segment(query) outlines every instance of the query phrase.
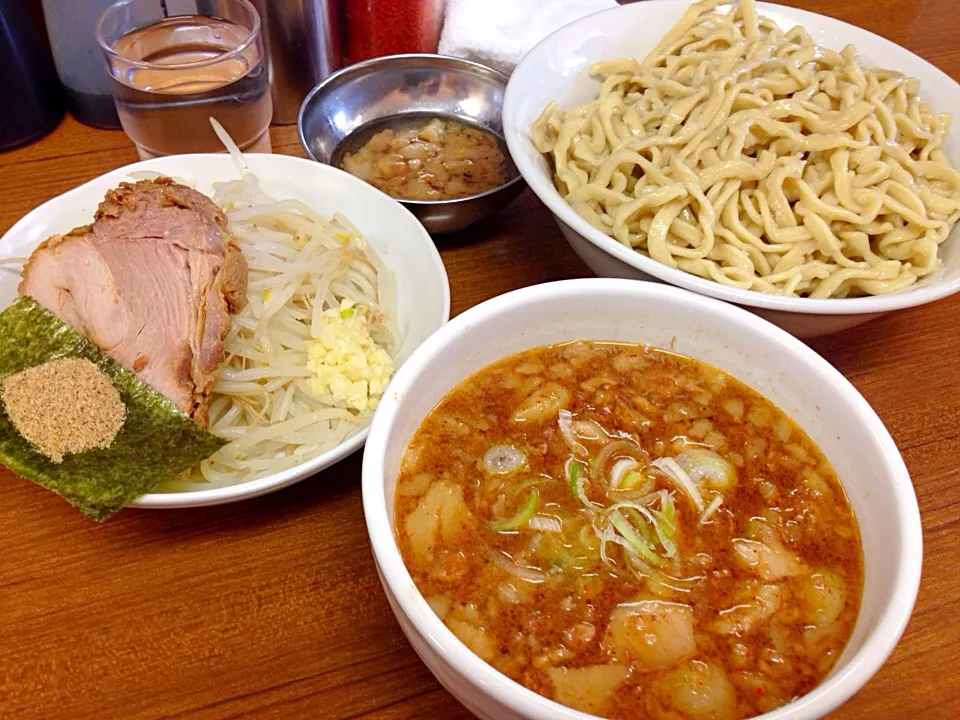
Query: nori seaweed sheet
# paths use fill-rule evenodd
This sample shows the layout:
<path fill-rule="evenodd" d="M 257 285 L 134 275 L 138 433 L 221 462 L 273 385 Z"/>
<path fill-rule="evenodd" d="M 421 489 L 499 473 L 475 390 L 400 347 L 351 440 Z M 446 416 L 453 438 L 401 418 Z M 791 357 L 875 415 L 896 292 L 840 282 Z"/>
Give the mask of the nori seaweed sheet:
<path fill-rule="evenodd" d="M 126 421 L 110 447 L 68 455 L 58 464 L 51 461 L 19 434 L 0 403 L 0 462 L 24 477 L 55 492 L 95 520 L 102 521 L 140 496 L 151 491 L 160 483 L 208 457 L 226 443 L 195 423 L 169 400 L 117 363 L 86 338 L 29 297 L 23 297 L 0 313 L 0 379 L 28 368 L 62 357 L 86 358 L 101 368 L 112 381 L 126 407 Z"/>

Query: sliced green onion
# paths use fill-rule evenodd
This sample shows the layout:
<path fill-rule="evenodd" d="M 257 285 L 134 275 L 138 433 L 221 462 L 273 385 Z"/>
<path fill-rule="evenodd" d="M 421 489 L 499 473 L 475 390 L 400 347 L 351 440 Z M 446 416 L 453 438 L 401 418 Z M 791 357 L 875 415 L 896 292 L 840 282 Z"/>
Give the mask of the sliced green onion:
<path fill-rule="evenodd" d="M 732 464 L 714 451 L 702 448 L 696 448 L 685 451 L 676 457 L 676 462 L 693 481 L 701 486 L 720 491 L 730 488 L 736 482 L 736 471 Z"/>
<path fill-rule="evenodd" d="M 577 483 L 579 477 L 584 467 L 579 461 L 573 461 L 568 464 L 568 485 L 572 495 L 578 496 Z"/>
<path fill-rule="evenodd" d="M 558 425 L 564 438 L 569 446 L 574 452 L 578 451 L 585 453 L 585 448 L 579 442 L 573 430 L 573 415 L 567 408 L 560 408 L 558 415 Z"/>
<path fill-rule="evenodd" d="M 673 558 L 676 554 L 677 550 L 676 545 L 673 540 L 675 533 L 676 527 L 666 516 L 665 512 L 651 508 L 643 508 L 639 511 L 653 527 L 657 537 L 657 539 L 664 550 L 664 555 L 668 558 Z M 661 503 L 663 495 L 670 496 L 665 493 L 661 495 Z"/>
<path fill-rule="evenodd" d="M 676 545 L 673 541 L 673 531 L 668 530 L 662 520 L 662 514 L 658 513 L 654 522 L 654 526 L 660 543 L 663 547 L 665 556 L 671 558 L 675 556 L 677 551 Z"/>
<path fill-rule="evenodd" d="M 660 510 L 655 510 L 651 507 L 650 512 L 659 517 L 664 526 L 671 535 L 677 530 L 677 512 L 676 507 L 673 503 L 673 496 L 665 490 L 660 490 Z"/>
<path fill-rule="evenodd" d="M 549 562 L 553 568 L 565 571 L 573 568 L 581 558 L 576 557 L 556 536 L 545 536 L 543 541 L 540 547 L 540 551 Z"/>
<path fill-rule="evenodd" d="M 576 481 L 576 493 L 578 498 L 591 516 L 602 506 L 598 503 L 592 502 L 586 494 L 586 485 L 588 478 L 581 474 Z"/>
<path fill-rule="evenodd" d="M 598 539 L 591 525 L 583 525 L 578 534 L 578 540 L 585 550 L 589 553 L 594 553 L 599 550 Z"/>
<path fill-rule="evenodd" d="M 647 578 L 659 574 L 657 570 L 651 565 L 645 562 L 633 549 L 629 542 L 617 533 L 613 526 L 608 524 L 600 537 L 601 543 L 600 555 L 603 562 L 609 564 L 615 564 L 606 552 L 606 544 L 611 543 L 621 546 L 625 551 L 631 568 L 638 578 Z"/>
<path fill-rule="evenodd" d="M 664 514 L 674 531 L 676 527 L 676 520 L 675 507 L 671 493 L 664 493 L 661 503 Z"/>
<path fill-rule="evenodd" d="M 639 486 L 645 479 L 641 473 L 635 470 L 632 470 L 625 475 L 620 486 L 620 489 L 625 490 L 631 490 Z"/>
<path fill-rule="evenodd" d="M 528 520 L 529 527 L 534 530 L 552 533 L 562 533 L 562 522 L 557 517 L 546 515 L 535 515 Z"/>
<path fill-rule="evenodd" d="M 638 555 L 649 563 L 662 567 L 665 563 L 663 559 L 655 553 L 653 547 L 636 531 L 623 514 L 618 511 L 614 511 L 611 515 L 611 524 L 629 544 L 631 549 Z"/>
<path fill-rule="evenodd" d="M 667 557 L 673 557 L 676 552 L 676 544 L 673 542 L 677 528 L 675 507 L 672 495 L 664 490 L 661 495 L 661 509 L 657 514 L 660 525 L 657 525 L 658 529 L 658 534 L 667 552 Z M 662 524 L 663 533 L 659 532 Z"/>
<path fill-rule="evenodd" d="M 675 519 L 671 496 L 664 491 L 654 494 L 654 499 L 659 498 L 665 510 L 659 510 L 631 501 L 624 501 L 615 504 L 608 509 L 608 513 L 619 512 L 628 514 L 635 524 L 635 529 L 652 548 L 656 549 L 658 544 L 663 547 L 665 558 L 671 558 L 676 555 L 677 549 L 674 540 L 676 526 L 673 521 Z"/>
<path fill-rule="evenodd" d="M 723 497 L 718 493 L 707 506 L 700 519 L 701 524 L 702 523 L 706 522 L 711 516 L 721 505 L 723 501 Z"/>
<path fill-rule="evenodd" d="M 516 530 L 529 521 L 538 506 L 539 494 L 535 488 L 531 488 L 526 502 L 520 510 L 512 517 L 508 519 L 491 523 L 490 528 L 495 532 L 502 532 Z"/>
<path fill-rule="evenodd" d="M 651 545 L 655 545 L 655 539 L 653 533 L 650 528 L 650 524 L 642 514 L 634 507 L 627 506 L 623 508 L 631 517 L 640 533 Z"/>
<path fill-rule="evenodd" d="M 668 457 L 664 457 L 653 461 L 652 465 L 662 471 L 666 477 L 672 481 L 675 485 L 687 495 L 696 508 L 698 515 L 703 513 L 705 506 L 702 496 L 696 484 L 678 464 L 673 458 Z"/>
<path fill-rule="evenodd" d="M 621 488 L 627 476 L 637 468 L 640 464 L 633 457 L 621 458 L 614 462 L 610 472 L 610 487 L 614 489 Z"/>
<path fill-rule="evenodd" d="M 671 539 L 676 531 L 676 524 L 675 507 L 673 503 L 672 496 L 668 493 L 664 491 L 660 493 L 661 501 L 661 511 L 651 508 L 650 511 L 663 527 L 665 531 Z"/>

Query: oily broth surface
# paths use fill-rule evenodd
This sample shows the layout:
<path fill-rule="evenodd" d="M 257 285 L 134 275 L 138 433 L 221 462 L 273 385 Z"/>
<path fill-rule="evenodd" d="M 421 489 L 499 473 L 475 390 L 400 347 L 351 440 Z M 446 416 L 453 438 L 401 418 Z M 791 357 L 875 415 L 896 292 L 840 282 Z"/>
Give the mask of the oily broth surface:
<path fill-rule="evenodd" d="M 528 350 L 487 367 L 456 386 L 420 425 L 405 455 L 397 488 L 397 535 L 402 556 L 419 590 L 453 632 L 488 663 L 536 692 L 582 710 L 614 718 L 744 718 L 765 712 L 808 692 L 824 678 L 846 645 L 856 620 L 862 588 L 862 556 L 855 518 L 832 468 L 810 439 L 772 403 L 720 370 L 682 356 L 632 345 L 577 342 Z M 669 562 L 670 574 L 683 582 L 651 583 L 633 570 L 615 548 L 607 550 L 614 562 L 602 562 L 584 504 L 573 491 L 565 468 L 572 451 L 559 428 L 556 407 L 520 423 L 513 416 L 533 395 L 558 386 L 567 392 L 562 404 L 577 418 L 595 421 L 613 438 L 637 443 L 651 460 L 694 448 L 712 448 L 735 467 L 736 482 L 708 521 L 698 524 L 697 512 L 676 492 L 676 557 Z M 637 654 L 618 648 L 612 616 L 619 606 L 646 600 L 691 607 L 695 652 L 652 668 L 641 647 Z M 750 536 L 781 545 L 793 562 L 791 575 L 772 577 L 745 562 L 733 548 Z M 562 520 L 562 532 L 543 532 L 527 525 L 498 533 L 489 526 L 520 507 L 531 488 L 537 488 L 537 515 Z M 505 476 L 487 472 L 482 460 L 489 447 L 510 444 L 525 453 L 525 466 Z M 772 592 L 780 608 L 761 622 L 722 627 L 723 621 L 769 610 Z M 509 572 L 503 560 L 537 571 L 532 581 Z M 704 689 L 714 698 L 698 705 L 696 688 Z M 585 493 L 596 501 L 595 487 Z M 442 494 L 449 504 L 435 504 Z"/>
<path fill-rule="evenodd" d="M 497 188 L 517 175 L 503 139 L 487 128 L 467 123 L 458 118 L 410 113 L 377 121 L 358 130 L 343 141 L 334 156 L 334 162 L 348 172 L 371 184 L 392 197 L 403 200 L 427 201 L 450 200 L 472 196 Z"/>

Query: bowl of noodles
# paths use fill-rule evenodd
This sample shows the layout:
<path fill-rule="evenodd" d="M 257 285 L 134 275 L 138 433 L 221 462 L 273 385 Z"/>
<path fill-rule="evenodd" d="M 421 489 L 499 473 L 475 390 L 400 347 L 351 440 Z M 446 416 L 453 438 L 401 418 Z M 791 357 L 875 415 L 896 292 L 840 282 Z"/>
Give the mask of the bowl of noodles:
<path fill-rule="evenodd" d="M 27 257 L 44 238 L 88 221 L 106 191 L 124 182 L 167 176 L 210 197 L 226 215 L 228 232 L 245 257 L 249 270 L 245 304 L 231 319 L 218 379 L 209 402 L 209 430 L 227 443 L 191 470 L 172 478 L 130 505 L 143 508 L 177 508 L 220 504 L 255 497 L 283 488 L 325 469 L 364 446 L 369 421 L 391 375 L 427 337 L 449 319 L 450 301 L 446 272 L 433 241 L 413 215 L 393 199 L 346 172 L 294 156 L 240 153 L 228 138 L 223 139 L 233 153 L 182 155 L 153 159 L 117 169 L 49 201 L 22 218 L 0 241 L 0 257 L 9 256 L 0 270 L 0 308 L 15 299 L 21 270 L 13 260 Z"/>
<path fill-rule="evenodd" d="M 900 46 L 860 28 L 818 14 L 767 3 L 667 0 L 623 6 L 589 16 L 556 31 L 527 55 L 512 75 L 504 103 L 504 133 L 514 161 L 531 188 L 553 213 L 566 240 L 597 275 L 658 280 L 746 307 L 803 338 L 853 327 L 889 311 L 927 303 L 960 291 L 960 260 L 956 224 L 960 214 L 960 132 L 951 119 L 960 109 L 960 86 L 943 72 Z"/>

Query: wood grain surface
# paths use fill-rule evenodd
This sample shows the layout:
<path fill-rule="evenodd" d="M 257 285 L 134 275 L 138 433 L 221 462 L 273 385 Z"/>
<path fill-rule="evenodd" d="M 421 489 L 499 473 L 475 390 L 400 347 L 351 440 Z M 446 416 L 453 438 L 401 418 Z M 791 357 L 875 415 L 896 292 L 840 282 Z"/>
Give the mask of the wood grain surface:
<path fill-rule="evenodd" d="M 360 454 L 326 472 L 273 495 L 233 505 L 177 511 L 124 511 L 103 526 L 93 523 L 48 492 L 0 469 L 0 712 L 1 718 L 207 718 L 264 717 L 450 719 L 470 716 L 433 678 L 404 640 L 381 591 L 367 541 L 360 496 Z M 928 306 L 902 312 L 812 345 L 851 380 L 878 412 L 902 451 L 913 478 L 922 512 L 925 542 L 923 580 L 914 615 L 898 648 L 874 679 L 832 717 L 850 720 L 923 717 L 927 720 L 960 718 L 960 334 L 957 329 L 960 295 Z M 528 192 L 502 214 L 441 242 L 442 255 L 451 279 L 454 313 L 515 287 L 590 274 L 565 244 L 546 209 Z M 138 159 L 124 133 L 90 129 L 67 117 L 52 135 L 28 147 L 0 155 L 0 233 L 40 203 L 102 173 Z M 791 0 L 791 4 L 857 24 L 903 45 L 960 80 L 960 2 L 956 0 Z M 302 155 L 292 126 L 272 128 L 274 151 Z"/>

